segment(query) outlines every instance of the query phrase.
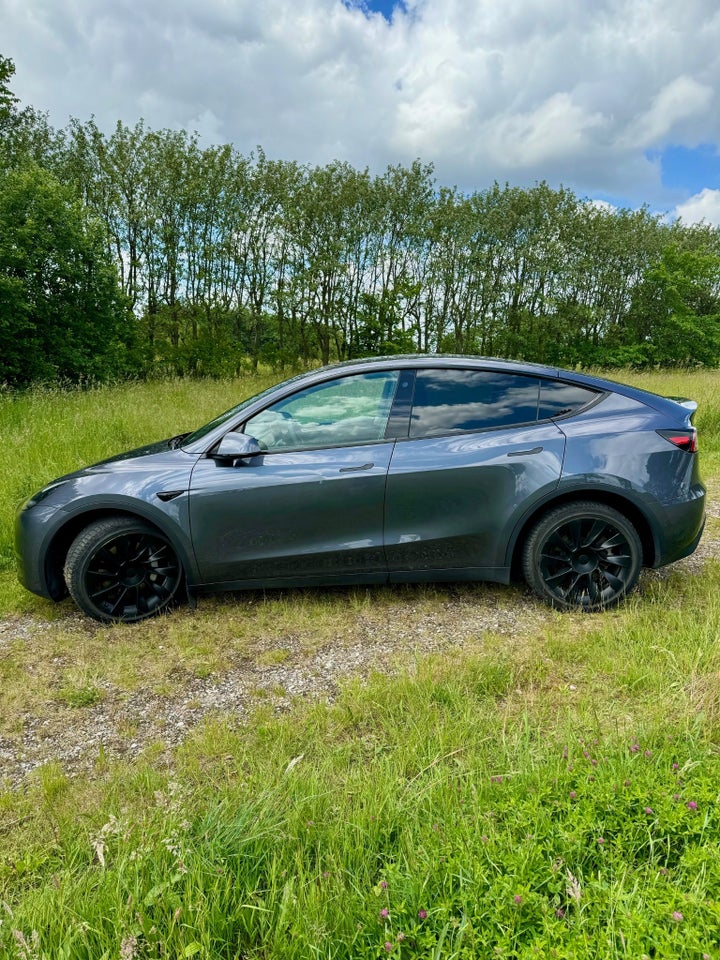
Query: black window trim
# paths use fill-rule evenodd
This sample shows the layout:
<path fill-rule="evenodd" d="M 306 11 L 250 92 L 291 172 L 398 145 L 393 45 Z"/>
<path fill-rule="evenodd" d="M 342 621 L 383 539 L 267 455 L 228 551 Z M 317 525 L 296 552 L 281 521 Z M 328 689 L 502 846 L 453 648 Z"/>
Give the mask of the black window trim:
<path fill-rule="evenodd" d="M 350 447 L 371 446 L 384 443 L 440 439 L 502 430 L 517 429 L 564 420 L 590 408 L 609 395 L 610 391 L 600 391 L 595 388 L 560 378 L 553 378 L 532 372 L 508 370 L 486 367 L 453 366 L 449 367 L 426 366 L 411 368 L 398 366 L 370 372 L 383 372 L 398 373 L 398 378 L 384 438 L 344 444 L 330 444 L 262 451 L 262 457 L 330 449 L 344 449 Z M 563 415 L 504 425 L 473 428 L 469 430 L 457 429 L 424 437 L 409 437 L 417 374 L 426 371 L 436 372 L 451 370 L 467 370 L 475 372 L 490 372 L 537 379 L 539 384 L 537 410 L 539 410 L 542 382 L 561 383 L 580 388 L 596 395 L 586 403 Z M 248 422 L 256 416 L 274 405 L 269 404 L 233 426 L 225 432 L 244 432 Z M 412 381 L 408 389 L 409 398 L 400 396 L 401 387 L 400 382 L 403 376 L 411 377 Z M 323 385 L 358 375 L 349 373 L 321 381 Z M 287 400 L 304 391 L 308 387 L 302 386 L 274 402 Z M 211 458 L 212 450 L 205 455 Z"/>

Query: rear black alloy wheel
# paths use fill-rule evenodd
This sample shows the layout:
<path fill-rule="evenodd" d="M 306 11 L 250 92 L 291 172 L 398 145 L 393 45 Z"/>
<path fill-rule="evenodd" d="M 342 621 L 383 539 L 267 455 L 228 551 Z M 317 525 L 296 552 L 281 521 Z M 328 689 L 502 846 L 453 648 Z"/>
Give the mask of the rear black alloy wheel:
<path fill-rule="evenodd" d="M 65 564 L 65 578 L 72 598 L 84 612 L 95 619 L 106 622 L 133 622 L 155 615 L 169 606 L 178 593 L 183 579 L 182 567 L 171 544 L 159 530 L 143 521 L 125 517 L 111 517 L 91 524 L 80 533 L 69 549 Z"/>
<path fill-rule="evenodd" d="M 543 516 L 533 529 L 526 544 L 523 559 L 523 572 L 528 583 L 537 595 L 556 608 L 592 611 L 608 608 L 617 603 L 631 591 L 637 582 L 642 564 L 642 545 L 635 527 L 622 513 L 608 506 L 588 501 L 562 505 Z"/>

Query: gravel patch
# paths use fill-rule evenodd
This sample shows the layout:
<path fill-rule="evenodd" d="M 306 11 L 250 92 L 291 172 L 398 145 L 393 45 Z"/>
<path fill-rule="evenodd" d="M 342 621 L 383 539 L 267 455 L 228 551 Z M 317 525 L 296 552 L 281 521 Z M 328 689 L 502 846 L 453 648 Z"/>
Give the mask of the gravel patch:
<path fill-rule="evenodd" d="M 218 714 L 241 724 L 261 702 L 280 712 L 288 710 L 295 698 L 332 702 L 342 682 L 351 677 L 365 677 L 374 672 L 390 674 L 413 668 L 417 656 L 464 647 L 470 640 L 476 647 L 485 635 L 506 637 L 508 644 L 527 643 L 554 615 L 530 596 L 514 591 L 510 603 L 504 589 L 489 587 L 472 596 L 450 590 L 447 599 L 430 613 L 404 600 L 390 605 L 382 622 L 356 611 L 347 613 L 353 620 L 352 640 L 326 646 L 310 655 L 295 636 L 276 639 L 264 649 L 256 643 L 252 656 L 241 657 L 227 670 L 203 678 L 189 677 L 178 692 L 165 697 L 144 688 L 129 694 L 106 683 L 98 683 L 103 697 L 94 705 L 73 709 L 50 702 L 46 716 L 24 715 L 22 733 L 12 738 L 0 736 L 0 785 L 20 787 L 27 775 L 49 761 L 58 761 L 69 774 L 91 771 L 99 753 L 108 758 L 135 757 L 151 744 L 170 762 L 172 752 L 203 719 Z M 708 558 L 720 558 L 720 538 L 705 535 L 696 553 L 671 567 L 643 573 L 643 580 L 667 577 L 673 570 L 698 575 Z M 0 620 L 0 649 L 19 638 L 31 643 L 54 625 L 29 616 Z M 63 622 L 83 632 L 95 630 L 94 624 L 73 613 Z M 283 650 L 284 662 L 264 664 L 262 653 Z M 720 509 L 714 503 L 709 512 L 720 517 Z"/>

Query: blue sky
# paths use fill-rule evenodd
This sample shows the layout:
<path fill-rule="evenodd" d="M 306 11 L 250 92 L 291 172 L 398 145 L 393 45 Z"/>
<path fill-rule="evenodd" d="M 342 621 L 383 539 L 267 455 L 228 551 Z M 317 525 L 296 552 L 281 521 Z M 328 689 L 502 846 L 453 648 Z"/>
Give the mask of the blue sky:
<path fill-rule="evenodd" d="M 659 154 L 662 171 L 662 184 L 671 189 L 683 189 L 695 194 L 704 188 L 720 189 L 720 159 L 716 145 L 708 143 L 692 148 L 685 146 L 669 146 Z"/>
<path fill-rule="evenodd" d="M 247 154 L 260 144 L 269 156 L 317 165 L 337 159 L 380 172 L 389 164 L 408 164 L 417 158 L 434 165 L 438 184 L 480 191 L 496 181 L 526 186 L 542 179 L 601 200 L 720 224 L 720 6 L 716 0 L 419 0 L 230 0 L 155 0 L 141 6 L 131 0 L 0 0 L 0 54 L 14 58 L 17 70 L 13 88 L 23 101 L 47 112 L 56 126 L 92 116 L 109 132 L 118 119 L 132 125 L 142 116 L 150 127 L 197 130 L 204 142 L 230 142 Z"/>
<path fill-rule="evenodd" d="M 366 0 L 368 10 L 381 13 L 387 21 L 391 21 L 393 13 L 397 5 L 401 5 L 395 0 Z"/>

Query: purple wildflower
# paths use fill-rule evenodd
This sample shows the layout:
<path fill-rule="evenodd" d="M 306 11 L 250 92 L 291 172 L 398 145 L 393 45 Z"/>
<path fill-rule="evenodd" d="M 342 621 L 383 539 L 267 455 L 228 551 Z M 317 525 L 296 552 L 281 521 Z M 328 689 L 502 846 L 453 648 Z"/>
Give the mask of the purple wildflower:
<path fill-rule="evenodd" d="M 597 843 L 601 845 L 602 845 L 606 842 L 605 841 L 603 837 L 598 837 L 597 839 Z"/>
<path fill-rule="evenodd" d="M 569 794 L 570 799 L 575 800 L 577 795 L 576 792 L 576 791 L 572 790 Z"/>
<path fill-rule="evenodd" d="M 514 898 L 514 902 L 517 906 L 521 904 L 523 899 L 521 895 L 517 894 L 515 894 L 513 900 Z"/>
<path fill-rule="evenodd" d="M 556 909 L 555 913 L 556 917 L 560 919 L 564 918 L 565 914 L 565 913 L 564 909 L 560 907 Z"/>
<path fill-rule="evenodd" d="M 635 753 L 638 752 L 640 748 L 638 744 L 634 742 L 630 745 L 629 749 L 631 753 Z"/>
<path fill-rule="evenodd" d="M 389 916 L 389 909 L 387 908 L 382 908 L 379 915 L 381 919 L 386 920 Z"/>
<path fill-rule="evenodd" d="M 390 941 L 386 941 L 384 945 L 384 947 L 387 952 L 391 952 L 393 949 L 393 945 Z"/>
<path fill-rule="evenodd" d="M 652 751 L 649 749 L 648 748 L 645 752 L 645 757 L 648 758 L 652 756 Z"/>
<path fill-rule="evenodd" d="M 427 917 L 427 911 L 424 909 L 420 909 L 418 912 L 418 918 L 422 920 L 426 919 Z"/>
<path fill-rule="evenodd" d="M 675 761 L 672 765 L 672 769 L 675 770 L 679 769 L 679 764 L 676 762 Z"/>
<path fill-rule="evenodd" d="M 381 880 L 379 886 L 380 884 L 381 889 L 387 889 L 388 885 L 387 881 L 383 880 Z"/>
<path fill-rule="evenodd" d="M 646 815 L 652 815 L 653 813 L 653 809 L 649 806 L 644 808 L 644 811 Z"/>
<path fill-rule="evenodd" d="M 672 917 L 673 921 L 678 922 L 682 922 L 684 918 L 682 913 L 679 911 L 675 911 L 672 913 Z"/>
<path fill-rule="evenodd" d="M 692 800 L 687 802 L 686 807 L 690 810 L 694 811 L 698 809 L 698 804 L 694 801 Z"/>

